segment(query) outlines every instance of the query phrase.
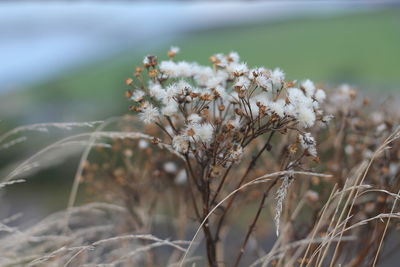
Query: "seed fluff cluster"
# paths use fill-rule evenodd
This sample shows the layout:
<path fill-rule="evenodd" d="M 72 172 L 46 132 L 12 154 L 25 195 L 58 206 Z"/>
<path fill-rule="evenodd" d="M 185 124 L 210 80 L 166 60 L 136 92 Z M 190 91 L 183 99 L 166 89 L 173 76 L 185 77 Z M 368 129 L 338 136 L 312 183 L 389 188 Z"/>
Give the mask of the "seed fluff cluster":
<path fill-rule="evenodd" d="M 313 138 L 306 130 L 314 125 L 318 120 L 323 121 L 323 112 L 320 107 L 326 97 L 325 92 L 315 86 L 313 82 L 309 80 L 299 83 L 295 81 L 286 81 L 284 72 L 278 68 L 272 70 L 262 67 L 250 68 L 243 62 L 235 51 L 226 55 L 222 54 L 216 54 L 210 57 L 211 66 L 203 66 L 193 62 L 179 61 L 174 60 L 180 48 L 172 47 L 168 52 L 169 60 L 159 62 L 155 56 L 146 56 L 143 61 L 143 66 L 135 68 L 134 78 L 128 78 L 125 82 L 133 88 L 126 93 L 133 103 L 130 109 L 138 113 L 141 120 L 146 124 L 154 124 L 159 126 L 164 132 L 173 148 L 178 152 L 191 158 L 195 158 L 200 162 L 206 162 L 211 158 L 214 166 L 227 167 L 240 160 L 244 149 L 251 141 L 260 136 L 273 132 L 285 133 L 292 128 L 300 133 L 299 143 L 312 156 L 316 156 L 315 142 Z"/>

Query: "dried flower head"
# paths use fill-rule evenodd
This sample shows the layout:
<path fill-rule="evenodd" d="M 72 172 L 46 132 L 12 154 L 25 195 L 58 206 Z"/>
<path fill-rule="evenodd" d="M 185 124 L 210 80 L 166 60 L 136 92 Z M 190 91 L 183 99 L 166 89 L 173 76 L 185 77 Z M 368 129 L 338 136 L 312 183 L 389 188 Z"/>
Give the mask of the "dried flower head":
<path fill-rule="evenodd" d="M 144 76 L 136 84 L 132 83 L 133 88 L 139 88 L 133 91 L 131 99 L 138 103 L 139 107 L 131 109 L 139 113 L 139 117 L 145 124 L 156 123 L 168 134 L 169 142 L 176 151 L 202 161 L 218 156 L 214 163 L 221 166 L 229 166 L 228 162 L 239 161 L 242 149 L 248 145 L 259 136 L 276 131 L 283 133 L 290 129 L 302 129 L 312 127 L 318 119 L 322 122 L 323 112 L 320 107 L 326 96 L 322 89 L 317 89 L 312 81 L 307 80 L 296 87 L 296 82 L 285 81 L 285 73 L 280 69 L 269 70 L 263 67 L 249 68 L 247 64 L 241 61 L 239 56 L 235 51 L 227 55 L 221 54 L 215 54 L 210 59 L 213 66 L 203 66 L 193 62 L 167 60 L 159 62 L 155 56 L 147 56 L 144 61 L 145 67 L 148 71 L 149 82 L 147 87 L 143 87 Z M 315 146 L 309 145 L 304 148 L 311 155 L 316 156 Z M 180 49 L 172 47 L 168 53 L 171 58 L 176 54 Z M 311 140 L 308 135 L 303 135 L 303 139 Z M 242 144 L 233 148 L 232 144 Z"/>

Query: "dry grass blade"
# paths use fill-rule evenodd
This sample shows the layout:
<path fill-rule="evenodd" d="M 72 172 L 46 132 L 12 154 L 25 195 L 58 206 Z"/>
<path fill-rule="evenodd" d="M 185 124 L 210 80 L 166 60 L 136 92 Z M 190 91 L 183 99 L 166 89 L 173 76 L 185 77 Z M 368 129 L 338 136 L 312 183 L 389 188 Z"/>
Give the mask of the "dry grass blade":
<path fill-rule="evenodd" d="M 81 127 L 87 127 L 91 128 L 98 124 L 103 123 L 103 121 L 93 121 L 89 122 L 79 122 L 57 123 L 41 123 L 23 126 L 18 127 L 11 130 L 7 132 L 0 136 L 0 143 L 1 143 L 8 138 L 13 135 L 26 131 L 32 131 L 47 132 L 52 126 L 52 128 L 56 128 L 64 130 L 70 130 L 74 128 Z"/>
<path fill-rule="evenodd" d="M 294 248 L 299 247 L 305 245 L 317 244 L 326 241 L 327 237 L 324 238 L 305 239 L 294 242 L 293 242 L 280 248 L 275 250 L 273 254 L 268 254 L 260 258 L 256 261 L 250 265 L 250 267 L 254 267 L 260 264 L 264 264 L 261 266 L 268 266 L 269 262 L 272 260 L 283 257 L 284 256 L 288 256 L 283 252 L 285 252 Z M 341 241 L 353 241 L 357 238 L 353 236 L 346 236 L 342 237 Z M 341 239 L 337 238 L 332 239 L 334 240 L 330 240 L 330 242 L 337 242 Z M 293 266 L 289 264 L 288 264 L 287 266 Z M 273 255 L 278 254 L 275 256 Z"/>
<path fill-rule="evenodd" d="M 180 267 L 182 267 L 185 260 L 188 254 L 193 243 L 200 231 L 202 226 L 218 207 L 222 205 L 225 201 L 240 191 L 249 186 L 256 184 L 263 183 L 271 181 L 270 177 L 275 177 L 285 175 L 306 175 L 324 177 L 331 177 L 331 175 L 321 174 L 309 172 L 287 171 L 279 171 L 281 172 L 277 172 L 270 174 L 264 175 L 254 179 L 249 182 L 244 184 L 239 188 L 235 190 L 230 193 L 217 204 L 215 206 L 207 215 L 203 220 L 203 221 L 198 228 L 193 237 L 190 244 L 181 261 Z"/>
<path fill-rule="evenodd" d="M 394 141 L 399 138 L 400 128 L 397 128 L 383 143 L 373 154 L 365 170 L 363 171 L 362 175 L 358 176 L 362 179 L 357 179 L 355 185 L 362 185 L 374 161 L 381 153 L 387 149 L 389 149 L 389 145 Z M 353 191 L 354 193 L 354 197 L 352 198 L 352 202 L 347 213 L 347 217 L 351 216 L 350 215 L 356 200 L 358 198 L 359 192 L 359 188 L 356 189 L 351 191 L 351 192 L 348 198 L 348 202 L 350 200 L 350 196 L 353 196 Z M 336 257 L 340 243 L 340 240 L 337 244 L 336 242 L 336 246 L 331 262 L 330 267 L 333 267 Z M 344 214 L 345 210 L 344 208 L 339 219 L 339 223 Z M 342 228 L 346 227 L 345 223 Z M 323 261 L 323 258 L 320 263 L 321 265 Z M 347 203 L 346 201 L 345 207 L 347 207 Z"/>
<path fill-rule="evenodd" d="M 6 182 L 4 182 L 0 183 L 0 189 L 6 186 L 14 184 L 21 183 L 25 182 L 27 180 L 21 179 L 17 179 L 19 180 L 14 180 Z"/>
<path fill-rule="evenodd" d="M 9 148 L 15 145 L 23 142 L 27 140 L 28 139 L 24 136 L 17 138 L 8 142 L 4 144 L 0 145 L 0 150 L 8 149 Z"/>
<path fill-rule="evenodd" d="M 84 246 L 80 247 L 78 251 L 71 257 L 68 260 L 64 265 L 64 267 L 68 266 L 76 257 L 84 251 L 89 250 L 93 250 L 97 247 L 111 242 L 119 242 L 125 240 L 132 240 L 137 239 L 150 241 L 154 241 L 154 243 L 147 246 L 143 246 L 136 249 L 128 254 L 121 257 L 117 259 L 110 264 L 114 265 L 123 262 L 124 259 L 132 257 L 138 253 L 146 251 L 156 247 L 168 245 L 185 253 L 186 249 L 178 245 L 190 243 L 187 241 L 181 241 L 179 240 L 175 241 L 163 240 L 152 235 L 124 235 L 122 236 L 118 236 L 110 238 L 99 240 L 89 245 Z"/>
<path fill-rule="evenodd" d="M 84 166 L 84 164 L 88 157 L 93 145 L 97 138 L 101 137 L 120 138 L 133 138 L 135 139 L 144 138 L 152 141 L 153 137 L 146 135 L 142 133 L 134 133 L 112 132 L 100 132 L 111 123 L 121 120 L 118 116 L 115 118 L 111 118 L 105 121 L 99 126 L 95 130 L 90 136 L 89 143 L 85 149 L 81 157 L 78 168 L 76 172 L 69 199 L 68 203 L 66 216 L 65 221 L 65 231 L 68 227 L 68 210 L 74 205 L 78 190 Z M 159 146 L 166 149 L 170 151 L 174 151 L 169 145 L 165 145 L 160 142 Z M 174 152 L 175 155 L 179 155 L 182 160 L 182 156 Z"/>
<path fill-rule="evenodd" d="M 380 251 L 382 247 L 385 236 L 390 222 L 391 217 L 389 215 L 389 217 L 386 223 L 384 231 L 380 240 L 379 246 L 377 250 L 376 254 L 374 258 L 373 266 L 375 266 L 377 262 Z M 399 197 L 400 191 L 399 191 L 396 196 L 391 210 L 390 214 L 393 214 L 393 212 L 397 203 L 397 201 Z"/>

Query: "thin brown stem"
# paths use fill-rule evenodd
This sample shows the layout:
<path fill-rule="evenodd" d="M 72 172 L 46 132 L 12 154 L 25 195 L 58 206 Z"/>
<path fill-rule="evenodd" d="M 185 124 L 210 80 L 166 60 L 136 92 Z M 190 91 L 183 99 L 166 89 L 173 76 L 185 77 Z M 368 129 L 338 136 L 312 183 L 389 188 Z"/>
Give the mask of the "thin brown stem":
<path fill-rule="evenodd" d="M 246 171 L 241 178 L 236 188 L 237 190 L 241 186 L 251 171 L 254 167 L 257 161 L 261 155 L 265 150 L 269 150 L 271 149 L 271 145 L 270 143 L 275 132 L 271 132 L 267 140 L 267 141 L 263 147 L 252 160 L 249 165 Z M 220 231 L 225 219 L 227 214 L 233 203 L 235 199 L 238 194 L 235 194 L 229 201 L 227 206 L 224 211 L 218 223 L 218 224 L 215 235 L 215 239 L 218 240 L 219 234 Z"/>
<path fill-rule="evenodd" d="M 239 265 L 242 256 L 243 256 L 245 248 L 252 232 L 253 232 L 255 226 L 260 216 L 262 210 L 264 206 L 266 200 L 270 191 L 277 182 L 278 181 L 280 177 L 278 177 L 269 185 L 264 193 L 259 205 L 256 215 L 253 220 L 250 226 L 243 242 L 240 249 L 239 253 L 233 266 L 236 267 Z"/>

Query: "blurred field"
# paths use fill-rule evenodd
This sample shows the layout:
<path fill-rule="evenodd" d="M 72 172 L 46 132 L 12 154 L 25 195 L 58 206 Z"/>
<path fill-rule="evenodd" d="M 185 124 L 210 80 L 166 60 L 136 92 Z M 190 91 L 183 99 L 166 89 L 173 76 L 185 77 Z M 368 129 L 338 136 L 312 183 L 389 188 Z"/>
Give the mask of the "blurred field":
<path fill-rule="evenodd" d="M 363 85 L 372 88 L 379 85 L 393 86 L 400 80 L 398 66 L 400 58 L 400 10 L 378 12 L 350 15 L 345 15 L 329 18 L 311 18 L 279 22 L 268 25 L 260 25 L 217 30 L 198 34 L 185 39 L 178 43 L 183 47 L 184 56 L 197 55 L 192 59 L 204 58 L 208 55 L 219 51 L 226 52 L 233 50 L 238 51 L 242 58 L 248 61 L 249 65 L 267 65 L 267 67 L 280 67 L 285 70 L 291 79 L 299 79 L 310 78 L 319 82 L 348 82 Z"/>
<path fill-rule="evenodd" d="M 143 53 L 154 53 L 165 59 L 165 52 L 171 44 L 180 46 L 182 50 L 181 58 L 203 62 L 205 58 L 214 53 L 236 50 L 249 65 L 264 65 L 271 68 L 280 67 L 285 71 L 290 79 L 304 79 L 309 78 L 319 82 L 336 84 L 346 82 L 368 90 L 397 92 L 400 80 L 398 62 L 400 62 L 400 10 L 395 9 L 327 17 L 318 17 L 288 20 L 268 24 L 262 23 L 254 25 L 240 25 L 191 33 L 167 43 L 154 40 L 159 43 L 159 51 L 146 49 L 146 43 L 127 51 L 87 66 L 80 67 L 52 80 L 32 86 L 28 89 L 9 96 L 1 97 L 2 113 L 23 122 L 46 120 L 59 121 L 101 119 L 114 115 L 119 115 L 126 112 L 123 95 L 125 88 L 123 80 L 130 75 L 136 65 L 141 63 Z"/>

